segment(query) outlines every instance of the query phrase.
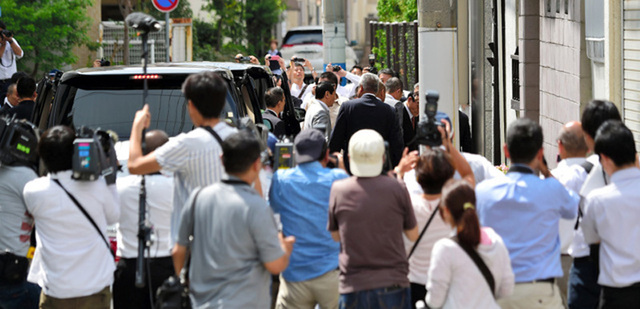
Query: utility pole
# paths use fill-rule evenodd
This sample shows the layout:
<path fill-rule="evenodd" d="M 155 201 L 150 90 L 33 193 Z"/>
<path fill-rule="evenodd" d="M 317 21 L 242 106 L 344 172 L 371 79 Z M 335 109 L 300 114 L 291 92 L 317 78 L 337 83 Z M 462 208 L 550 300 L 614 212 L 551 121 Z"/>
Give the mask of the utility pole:
<path fill-rule="evenodd" d="M 323 10 L 323 48 L 324 68 L 329 62 L 333 65 L 339 65 L 344 69 L 346 69 L 346 59 L 345 50 L 346 46 L 345 25 L 345 14 L 344 10 L 345 4 L 345 0 L 322 0 Z"/>
<path fill-rule="evenodd" d="M 420 108 L 421 117 L 425 114 L 426 90 L 434 90 L 439 92 L 440 98 L 438 104 L 438 110 L 447 114 L 452 121 L 451 125 L 458 133 L 458 105 L 460 100 L 459 87 L 458 30 L 458 0 L 418 0 L 418 21 L 419 25 L 418 32 L 419 60 Z M 459 134 L 456 134 L 454 144 L 458 146 Z M 464 98 L 464 102 L 468 101 Z"/>

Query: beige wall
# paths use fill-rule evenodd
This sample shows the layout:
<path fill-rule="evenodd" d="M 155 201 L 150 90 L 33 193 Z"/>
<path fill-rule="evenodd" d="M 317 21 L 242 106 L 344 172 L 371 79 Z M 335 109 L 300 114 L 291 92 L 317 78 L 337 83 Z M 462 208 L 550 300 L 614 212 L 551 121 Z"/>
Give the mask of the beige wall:
<path fill-rule="evenodd" d="M 91 41 L 97 41 L 99 34 L 99 26 L 101 19 L 101 0 L 96 0 L 91 7 L 87 8 L 87 14 L 90 19 L 89 23 L 90 25 L 89 30 L 87 34 Z M 91 65 L 93 61 L 96 57 L 96 52 L 90 50 L 85 46 L 81 46 L 73 48 L 73 53 L 77 55 L 78 59 L 76 63 L 71 65 L 71 69 L 76 69 L 86 67 Z"/>
<path fill-rule="evenodd" d="M 584 5 L 582 0 L 569 0 L 568 14 L 565 13 L 564 1 L 560 1 L 560 13 L 556 13 L 556 0 L 551 0 L 551 12 L 547 12 L 548 6 L 546 0 L 541 0 L 540 5 L 540 115 L 540 123 L 543 129 L 545 154 L 552 168 L 556 165 L 554 159 L 558 153 L 556 139 L 564 123 L 580 119 L 581 106 L 591 100 L 591 72 L 590 63 L 586 55 L 585 47 L 586 45 L 584 29 Z"/>

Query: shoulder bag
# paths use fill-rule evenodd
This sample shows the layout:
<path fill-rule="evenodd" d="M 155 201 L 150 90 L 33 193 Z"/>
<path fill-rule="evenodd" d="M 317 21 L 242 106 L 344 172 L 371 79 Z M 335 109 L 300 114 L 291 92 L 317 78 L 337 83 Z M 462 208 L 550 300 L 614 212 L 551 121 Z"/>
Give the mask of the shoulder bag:
<path fill-rule="evenodd" d="M 156 309 L 190 309 L 191 305 L 189 295 L 188 271 L 190 266 L 191 251 L 190 248 L 187 252 L 187 257 L 184 268 L 182 272 L 185 278 L 183 281 L 175 275 L 168 277 L 158 289 L 156 294 L 157 298 Z M 198 188 L 196 193 L 192 202 L 190 215 L 191 217 L 192 226 L 190 232 L 190 241 L 193 245 L 194 230 L 195 226 L 195 210 L 197 197 L 202 189 Z"/>
<path fill-rule="evenodd" d="M 439 205 L 441 204 L 438 204 L 432 213 L 424 227 L 421 232 L 418 238 L 412 247 L 407 257 L 408 261 L 416 249 L 421 239 L 424 235 L 427 229 L 434 218 L 436 214 L 439 210 Z"/>

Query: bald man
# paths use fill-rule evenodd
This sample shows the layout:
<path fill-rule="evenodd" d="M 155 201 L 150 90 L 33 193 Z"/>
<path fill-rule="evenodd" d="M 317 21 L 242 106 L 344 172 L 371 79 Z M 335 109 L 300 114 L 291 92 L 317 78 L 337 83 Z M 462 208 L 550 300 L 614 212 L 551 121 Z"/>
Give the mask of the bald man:
<path fill-rule="evenodd" d="M 140 186 L 142 177 L 138 175 L 131 175 L 117 178 L 117 186 L 121 208 L 121 215 L 117 230 L 118 247 L 117 254 L 120 258 L 114 277 L 113 292 L 113 309 L 132 308 L 146 308 L 151 309 L 150 297 L 155 297 L 155 291 L 174 271 L 170 250 L 175 242 L 174 231 L 177 235 L 177 230 L 172 228 L 178 224 L 179 214 L 174 211 L 173 202 L 173 178 L 158 173 L 145 176 L 146 200 L 148 219 L 153 227 L 153 233 L 155 240 L 150 248 L 150 254 L 148 254 L 149 271 L 145 275 L 145 288 L 135 288 L 135 272 L 138 253 L 138 241 L 137 236 L 138 230 L 139 200 Z M 160 130 L 152 130 L 145 134 L 146 149 L 143 149 L 145 155 L 152 152 L 169 140 L 167 134 Z M 153 293 L 149 295 L 149 279 Z"/>
<path fill-rule="evenodd" d="M 578 194 L 593 164 L 586 162 L 586 156 L 588 152 L 588 148 L 585 141 L 581 123 L 577 121 L 571 121 L 564 125 L 557 139 L 560 161 L 555 169 L 551 172 L 556 179 L 566 187 Z M 563 277 L 558 279 L 558 283 L 562 296 L 563 301 L 566 305 L 568 280 L 570 267 L 572 263 L 572 258 L 569 254 L 569 248 L 574 236 L 574 228 L 577 221 L 561 219 L 559 225 L 559 232 L 561 244 L 561 260 L 563 272 Z"/>
<path fill-rule="evenodd" d="M 3 107 L 7 105 L 7 108 L 11 108 L 17 106 L 19 102 L 19 98 L 17 92 L 16 85 L 15 83 L 8 85 L 7 91 L 6 98 L 5 96 Z"/>

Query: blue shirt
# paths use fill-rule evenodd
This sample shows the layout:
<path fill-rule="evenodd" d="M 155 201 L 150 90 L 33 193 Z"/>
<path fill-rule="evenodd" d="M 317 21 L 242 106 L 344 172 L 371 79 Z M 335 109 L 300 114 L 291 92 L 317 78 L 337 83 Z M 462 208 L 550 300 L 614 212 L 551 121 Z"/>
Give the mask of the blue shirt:
<path fill-rule="evenodd" d="M 509 253 L 515 277 L 515 282 L 526 282 L 563 276 L 560 261 L 559 218 L 572 219 L 576 217 L 578 212 L 579 195 L 565 188 L 554 178 L 541 179 L 533 173 L 509 172 L 506 177 L 490 179 L 480 183 L 476 186 L 477 211 L 481 225 L 493 228 L 503 239 Z"/>
<path fill-rule="evenodd" d="M 283 233 L 287 236 L 291 235 L 296 237 L 295 247 L 290 257 L 289 267 L 282 273 L 285 280 L 292 282 L 304 281 L 316 278 L 338 267 L 339 243 L 333 240 L 327 228 L 330 191 L 333 181 L 348 178 L 348 174 L 340 169 L 323 168 L 318 161 L 301 164 L 291 169 L 277 171 L 273 177 L 269 197 L 269 201 L 275 213 L 279 213 L 283 228 Z"/>

